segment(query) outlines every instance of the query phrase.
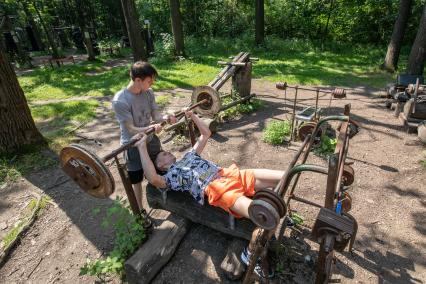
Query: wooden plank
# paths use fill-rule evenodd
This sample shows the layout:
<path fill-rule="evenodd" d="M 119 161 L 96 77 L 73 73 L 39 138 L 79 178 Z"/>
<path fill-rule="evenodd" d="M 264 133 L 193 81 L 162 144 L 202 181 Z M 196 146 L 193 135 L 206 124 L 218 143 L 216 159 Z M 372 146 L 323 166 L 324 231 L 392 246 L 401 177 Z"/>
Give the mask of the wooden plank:
<path fill-rule="evenodd" d="M 151 185 L 146 186 L 146 196 L 147 202 L 151 208 L 157 208 L 164 209 L 177 214 L 194 222 L 204 225 L 213 229 L 232 236 L 250 240 L 252 232 L 256 226 L 248 219 L 235 219 L 235 228 L 231 229 L 229 222 L 229 214 L 220 208 L 211 206 L 207 204 L 202 205 L 198 204 L 190 194 L 185 192 L 177 192 L 169 191 L 167 194 L 167 200 L 165 205 L 160 191 Z"/>
<path fill-rule="evenodd" d="M 169 260 L 172 257 L 180 242 L 186 233 L 190 225 L 189 221 L 176 215 L 163 210 L 156 209 L 152 211 L 150 215 L 154 223 L 154 228 L 148 239 L 125 263 L 125 270 L 128 283 L 149 283 Z"/>

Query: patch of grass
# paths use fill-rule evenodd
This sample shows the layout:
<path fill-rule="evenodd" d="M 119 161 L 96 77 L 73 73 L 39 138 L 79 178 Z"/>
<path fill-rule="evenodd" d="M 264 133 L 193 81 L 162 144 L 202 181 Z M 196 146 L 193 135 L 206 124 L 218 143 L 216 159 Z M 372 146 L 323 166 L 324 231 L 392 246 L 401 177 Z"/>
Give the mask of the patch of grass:
<path fill-rule="evenodd" d="M 263 132 L 263 138 L 262 138 L 264 142 L 274 145 L 281 145 L 285 141 L 285 137 L 288 137 L 290 134 L 290 122 L 286 120 L 287 121 L 273 121 L 267 124 L 267 125 Z"/>
<path fill-rule="evenodd" d="M 7 248 L 11 243 L 15 241 L 18 236 L 26 225 L 32 216 L 31 216 L 34 210 L 36 210 L 36 216 L 40 216 L 40 215 L 47 204 L 50 200 L 50 198 L 44 195 L 40 198 L 40 203 L 38 204 L 38 208 L 36 208 L 38 199 L 32 198 L 24 210 L 24 215 L 22 219 L 5 235 L 1 243 L 1 248 Z"/>
<path fill-rule="evenodd" d="M 426 170 L 426 150 L 423 150 L 423 153 L 425 157 L 425 159 L 421 161 L 421 163 Z"/>
<path fill-rule="evenodd" d="M 161 96 L 156 96 L 155 100 L 157 104 L 161 107 L 164 107 L 170 103 L 170 96 L 168 95 L 159 95 Z"/>
<path fill-rule="evenodd" d="M 48 168 L 58 163 L 53 159 L 43 154 L 39 149 L 35 149 L 34 152 L 27 153 L 17 156 L 13 156 L 9 155 L 0 157 L 0 188 L 5 183 L 13 182 L 30 172 Z"/>
<path fill-rule="evenodd" d="M 173 137 L 172 144 L 177 145 L 184 145 L 188 143 L 188 137 L 185 137 L 187 136 L 180 134 L 178 134 Z"/>
<path fill-rule="evenodd" d="M 233 119 L 237 117 L 242 114 L 248 114 L 253 112 L 263 107 L 265 103 L 261 100 L 257 99 L 252 99 L 248 102 L 244 102 L 220 112 L 217 115 L 218 119 L 222 121 L 224 120 L 228 120 Z M 222 99 L 222 106 L 224 106 L 232 102 L 232 98 L 230 97 L 226 97 Z M 239 100 L 239 97 L 234 98 Z"/>
<path fill-rule="evenodd" d="M 112 273 L 117 274 L 123 278 L 124 276 L 124 261 L 146 240 L 146 235 L 143 226 L 142 220 L 138 217 L 133 215 L 124 200 L 118 197 L 114 202 L 114 205 L 107 209 L 106 216 L 102 222 L 102 227 L 107 227 L 111 226 L 115 229 L 116 235 L 114 248 L 105 259 L 92 260 L 88 259 L 83 267 L 80 268 L 80 275 L 96 275 L 101 281 L 105 281 L 105 277 Z M 101 211 L 99 209 L 93 210 L 93 214 L 97 214 Z"/>

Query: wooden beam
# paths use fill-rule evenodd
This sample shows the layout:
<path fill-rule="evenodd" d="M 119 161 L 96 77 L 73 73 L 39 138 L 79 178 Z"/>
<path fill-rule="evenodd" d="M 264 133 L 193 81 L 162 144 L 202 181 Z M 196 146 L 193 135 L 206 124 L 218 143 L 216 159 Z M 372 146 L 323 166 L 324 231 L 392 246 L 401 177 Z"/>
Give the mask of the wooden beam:
<path fill-rule="evenodd" d="M 190 224 L 188 220 L 166 211 L 157 209 L 152 211 L 150 215 L 152 217 L 154 224 L 154 228 L 148 239 L 125 263 L 126 279 L 128 283 L 149 283 L 170 259 L 189 228 Z"/>
<path fill-rule="evenodd" d="M 202 205 L 198 204 L 190 194 L 185 192 L 179 192 L 169 191 L 167 194 L 167 199 L 165 204 L 163 201 L 161 191 L 149 184 L 146 188 L 146 198 L 148 203 L 151 208 L 158 208 L 170 211 L 190 220 L 195 223 L 201 224 L 213 229 L 232 236 L 250 240 L 252 232 L 255 228 L 255 225 L 248 219 L 235 219 L 235 228 L 231 229 L 229 222 L 229 214 L 220 208 L 211 206 L 207 204 Z"/>

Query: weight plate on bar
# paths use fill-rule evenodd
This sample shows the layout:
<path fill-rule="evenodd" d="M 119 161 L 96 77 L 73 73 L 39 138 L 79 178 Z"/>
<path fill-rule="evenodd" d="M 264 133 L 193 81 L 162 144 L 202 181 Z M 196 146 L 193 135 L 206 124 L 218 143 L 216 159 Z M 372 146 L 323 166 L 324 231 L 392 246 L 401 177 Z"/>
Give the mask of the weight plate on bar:
<path fill-rule="evenodd" d="M 98 157 L 98 156 L 82 146 L 76 144 L 72 144 L 64 148 L 60 151 L 60 160 L 61 166 L 65 173 L 78 184 L 80 188 L 90 195 L 97 198 L 106 198 L 114 192 L 115 186 L 114 178 L 109 170 L 105 165 Z"/>
<path fill-rule="evenodd" d="M 342 208 L 343 212 L 349 212 L 351 209 L 352 199 L 348 192 L 344 192 L 343 195 L 342 200 L 341 198 L 342 204 Z"/>
<path fill-rule="evenodd" d="M 209 101 L 195 108 L 196 113 L 200 114 L 207 117 L 212 117 L 221 110 L 221 102 L 219 93 L 213 88 L 209 86 L 199 86 L 194 89 L 191 99 L 192 104 L 194 104 L 205 99 Z"/>
<path fill-rule="evenodd" d="M 253 197 L 253 199 L 259 199 L 267 202 L 274 206 L 277 211 L 281 219 L 286 213 L 286 206 L 283 199 L 279 197 L 277 193 L 276 193 L 272 190 L 266 188 L 264 189 L 258 189 Z"/>
<path fill-rule="evenodd" d="M 341 88 L 335 88 L 332 92 L 332 96 L 335 98 L 345 98 L 346 96 L 346 90 Z"/>
<path fill-rule="evenodd" d="M 301 141 L 304 141 L 306 137 L 308 134 L 312 134 L 317 124 L 314 122 L 305 122 L 303 123 L 302 123 L 298 130 L 298 136 Z M 320 142 L 320 141 L 322 133 L 321 127 L 318 131 L 314 141 L 314 145 Z"/>
<path fill-rule="evenodd" d="M 354 170 L 351 166 L 347 165 L 344 165 L 342 177 L 342 181 L 344 186 L 348 186 L 352 184 L 354 181 Z"/>
<path fill-rule="evenodd" d="M 267 230 L 271 230 L 275 228 L 279 223 L 280 218 L 278 213 L 274 206 L 264 200 L 258 199 L 253 200 L 248 209 L 250 219 L 258 226 L 262 228 Z"/>

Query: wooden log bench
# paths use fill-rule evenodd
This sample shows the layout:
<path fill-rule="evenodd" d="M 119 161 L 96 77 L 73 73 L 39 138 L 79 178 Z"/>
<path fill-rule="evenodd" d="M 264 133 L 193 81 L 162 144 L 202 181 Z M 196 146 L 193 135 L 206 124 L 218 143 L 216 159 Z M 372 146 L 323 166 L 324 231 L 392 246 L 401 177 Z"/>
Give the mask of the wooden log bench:
<path fill-rule="evenodd" d="M 240 260 L 240 254 L 243 248 L 251 238 L 255 226 L 249 219 L 236 219 L 230 218 L 229 214 L 220 208 L 214 207 L 207 204 L 203 205 L 198 204 L 189 193 L 168 191 L 165 204 L 161 191 L 149 184 L 146 188 L 146 198 L 147 206 L 153 211 L 149 214 L 154 223 L 154 229 L 147 242 L 126 261 L 125 268 L 128 283 L 149 283 L 168 261 L 172 257 L 180 242 L 189 228 L 191 221 L 197 223 L 201 224 L 218 231 L 236 237 L 229 246 L 225 257 L 221 264 L 221 268 L 226 276 L 232 280 L 240 279 L 246 269 Z"/>
<path fill-rule="evenodd" d="M 149 184 L 146 188 L 146 192 L 147 202 L 151 208 L 162 209 L 169 211 L 187 219 L 195 223 L 198 223 L 213 229 L 229 235 L 247 240 L 251 239 L 252 232 L 255 228 L 255 225 L 248 219 L 232 219 L 229 214 L 220 208 L 211 206 L 206 203 L 202 206 L 194 200 L 194 198 L 187 193 L 170 191 L 167 192 L 166 204 L 164 202 L 161 191 Z"/>

